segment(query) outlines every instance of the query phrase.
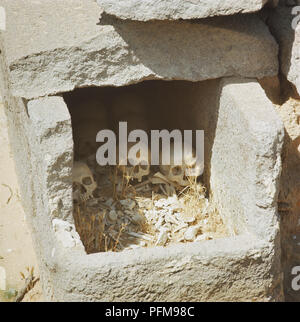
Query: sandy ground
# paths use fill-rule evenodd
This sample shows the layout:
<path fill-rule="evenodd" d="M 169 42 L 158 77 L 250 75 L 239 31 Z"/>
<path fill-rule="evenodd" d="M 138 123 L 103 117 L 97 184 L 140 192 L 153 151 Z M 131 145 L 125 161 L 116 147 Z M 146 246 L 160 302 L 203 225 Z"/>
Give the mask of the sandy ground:
<path fill-rule="evenodd" d="M 26 267 L 34 267 L 34 275 L 38 277 L 38 268 L 30 233 L 26 224 L 25 215 L 20 200 L 19 189 L 14 167 L 14 163 L 9 145 L 6 121 L 3 105 L 0 102 L 0 194 L 0 269 L 4 267 L 6 274 L 6 291 L 0 291 L 0 301 L 13 301 L 15 292 L 20 290 L 24 285 L 24 281 L 21 276 L 20 272 L 27 273 Z M 42 293 L 38 282 L 35 287 L 25 296 L 24 301 L 42 301 Z"/>

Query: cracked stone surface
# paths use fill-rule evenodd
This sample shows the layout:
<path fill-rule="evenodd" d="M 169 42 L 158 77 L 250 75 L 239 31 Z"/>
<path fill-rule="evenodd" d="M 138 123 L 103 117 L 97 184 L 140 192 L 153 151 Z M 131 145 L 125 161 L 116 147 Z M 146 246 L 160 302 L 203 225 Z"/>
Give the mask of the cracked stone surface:
<path fill-rule="evenodd" d="M 258 11 L 269 1 L 267 0 L 238 0 L 240 1 L 232 0 L 219 1 L 213 0 L 192 0 L 188 1 L 176 0 L 117 0 L 97 0 L 98 4 L 103 8 L 106 13 L 110 14 L 122 19 L 127 19 L 140 21 L 159 20 L 195 19 L 216 16 L 231 15 L 239 13 L 246 13 Z"/>
<path fill-rule="evenodd" d="M 278 71 L 277 44 L 264 23 L 256 16 L 217 17 L 200 22 L 166 21 L 142 23 L 104 17 L 99 21 L 102 11 L 94 0 L 70 0 L 67 7 L 64 2 L 57 0 L 30 1 L 18 0 L 1 0 L 0 4 L 5 7 L 7 15 L 7 31 L 0 35 L 0 45 L 8 71 L 11 91 L 14 96 L 30 99 L 72 90 L 76 88 L 90 86 L 123 86 L 151 79 L 200 81 L 222 77 L 237 76 L 259 78 L 276 75 Z"/>

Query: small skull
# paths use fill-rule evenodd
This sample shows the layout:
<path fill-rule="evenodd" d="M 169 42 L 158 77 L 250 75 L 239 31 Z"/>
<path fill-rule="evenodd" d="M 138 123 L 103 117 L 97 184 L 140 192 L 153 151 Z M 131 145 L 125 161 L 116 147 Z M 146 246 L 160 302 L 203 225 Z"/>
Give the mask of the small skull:
<path fill-rule="evenodd" d="M 138 164 L 140 165 L 133 166 L 129 165 L 129 166 L 124 167 L 126 174 L 133 178 L 138 180 L 138 182 L 141 182 L 144 176 L 148 176 L 150 173 L 150 165 L 148 164 Z"/>
<path fill-rule="evenodd" d="M 144 176 L 148 176 L 150 173 L 150 164 L 151 152 L 150 152 L 148 147 L 142 145 L 141 150 L 144 151 L 142 156 L 140 156 L 140 151 L 138 152 L 137 157 L 139 159 L 139 163 L 135 165 L 132 165 L 135 163 L 133 159 L 132 161 L 129 156 L 128 161 L 128 165 L 126 166 L 120 166 L 120 168 L 124 174 L 125 174 L 130 177 L 139 181 L 137 182 L 141 182 Z M 132 147 L 134 144 L 129 143 L 128 148 Z"/>
<path fill-rule="evenodd" d="M 190 184 L 189 178 L 193 178 L 198 177 L 198 175 L 194 176 L 186 174 L 190 170 L 198 170 L 199 164 L 198 166 L 197 161 L 194 156 L 195 152 L 193 148 L 191 148 L 189 154 L 185 153 L 182 157 L 182 164 L 180 165 L 174 164 L 177 156 L 176 154 L 181 152 L 174 148 L 174 144 L 171 144 L 170 151 L 170 165 L 160 165 L 160 169 L 163 174 L 166 178 L 172 182 L 179 184 L 181 186 L 186 186 Z M 201 172 L 195 171 L 196 174 Z"/>
<path fill-rule="evenodd" d="M 79 162 L 74 162 L 73 169 L 73 199 L 78 202 L 84 202 L 86 201 L 93 196 L 93 191 L 97 188 L 97 184 L 94 180 L 94 178 L 90 169 L 84 162 L 77 161 Z"/>

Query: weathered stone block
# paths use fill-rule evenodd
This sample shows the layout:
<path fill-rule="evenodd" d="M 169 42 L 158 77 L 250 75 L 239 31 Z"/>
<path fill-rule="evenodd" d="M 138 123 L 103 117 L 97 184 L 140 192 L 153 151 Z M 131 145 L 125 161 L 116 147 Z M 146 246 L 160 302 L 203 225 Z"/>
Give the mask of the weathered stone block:
<path fill-rule="evenodd" d="M 216 128 L 214 143 L 212 150 L 211 171 L 211 187 L 217 204 L 232 234 L 247 232 L 255 234 L 261 238 L 269 240 L 273 240 L 278 232 L 277 207 L 276 202 L 279 189 L 278 177 L 281 173 L 281 156 L 279 152 L 283 143 L 284 129 L 281 121 L 274 111 L 272 104 L 265 95 L 263 90 L 257 82 L 245 81 L 239 79 L 233 80 L 223 80 L 223 88 L 220 98 L 220 104 L 218 122 Z"/>
<path fill-rule="evenodd" d="M 142 21 L 157 20 L 196 19 L 224 15 L 231 15 L 239 13 L 246 13 L 258 11 L 269 1 L 267 0 L 227 0 L 223 1 L 207 0 L 194 0 L 190 1 L 174 0 L 142 0 L 121 0 L 117 1 L 111 0 L 98 0 L 98 4 L 103 8 L 106 13 L 110 14 L 122 19 L 126 19 Z"/>
<path fill-rule="evenodd" d="M 1 0 L 0 5 L 5 7 L 7 15 L 7 30 L 0 35 L 0 46 L 8 67 L 10 87 L 13 95 L 29 99 L 72 90 L 79 87 L 94 86 L 122 86 L 148 79 L 182 80 L 197 81 L 222 77 L 237 76 L 259 78 L 276 75 L 278 71 L 277 45 L 264 23 L 256 16 L 219 17 L 209 20 L 194 22 L 154 22 L 144 23 L 101 18 L 101 9 L 94 0 L 70 0 L 66 7 L 65 2 L 57 0 L 30 1 L 10 0 Z"/>
<path fill-rule="evenodd" d="M 72 229 L 71 191 L 72 152 L 70 116 L 66 105 L 61 97 L 53 97 L 30 100 L 27 105 L 24 100 L 11 96 L 7 88 L 5 98 L 11 135 L 21 187 L 22 195 L 29 219 L 32 225 L 35 244 L 39 260 L 45 296 L 48 300 L 67 301 L 249 301 L 257 300 L 270 301 L 282 301 L 282 278 L 280 264 L 279 235 L 276 203 L 277 193 L 277 181 L 280 170 L 281 141 L 283 134 L 282 126 L 255 80 L 230 79 L 222 81 L 214 81 L 208 87 L 210 96 L 214 85 L 215 97 L 199 95 L 199 108 L 195 105 L 194 116 L 207 127 L 212 146 L 211 159 L 207 161 L 211 169 L 211 190 L 224 218 L 230 227 L 236 227 L 239 235 L 212 241 L 172 245 L 166 248 L 160 247 L 124 251 L 120 253 L 102 253 L 86 255 L 78 236 Z M 216 102 L 205 109 L 202 105 L 207 102 Z M 238 174 L 239 183 L 234 181 Z M 262 115 L 269 115 L 265 121 Z M 228 195 L 235 198 L 228 200 Z M 56 205 L 57 212 L 52 212 Z M 219 173 L 223 170 L 229 173 Z"/>
<path fill-rule="evenodd" d="M 280 65 L 282 73 L 286 76 L 289 81 L 295 85 L 299 95 L 300 93 L 300 24 L 295 23 L 300 20 L 296 16 L 296 14 L 292 14 L 293 7 L 278 7 L 275 11 L 271 13 L 268 22 L 272 33 L 278 42 L 280 46 Z M 299 14 L 299 11 L 295 12 Z"/>

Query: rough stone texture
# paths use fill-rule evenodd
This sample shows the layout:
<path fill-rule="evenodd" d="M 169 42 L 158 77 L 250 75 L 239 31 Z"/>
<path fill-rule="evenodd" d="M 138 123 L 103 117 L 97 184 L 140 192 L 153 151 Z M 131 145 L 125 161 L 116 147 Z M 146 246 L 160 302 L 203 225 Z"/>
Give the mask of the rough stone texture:
<path fill-rule="evenodd" d="M 61 97 L 42 98 L 38 107 L 38 101 L 31 101 L 26 106 L 23 100 L 12 96 L 5 90 L 4 98 L 9 125 L 9 135 L 13 150 L 20 187 L 22 201 L 32 233 L 35 249 L 37 255 L 45 299 L 49 300 L 53 299 L 52 295 L 56 286 L 53 282 L 52 274 L 55 274 L 57 268 L 56 253 L 64 245 L 66 240 L 73 238 L 71 231 L 65 240 L 60 240 L 61 232 L 55 232 L 52 222 L 54 218 L 64 219 L 73 224 L 72 211 L 72 178 L 71 174 L 72 158 L 72 140 L 70 117 L 65 121 L 67 110 Z M 49 123 L 47 129 L 43 126 L 45 122 L 40 123 L 40 113 L 36 107 L 44 108 L 44 113 L 48 108 Z M 82 241 L 76 240 L 74 251 L 83 251 Z M 65 107 L 63 113 L 60 107 Z"/>
<path fill-rule="evenodd" d="M 32 100 L 27 103 L 22 99 L 11 96 L 6 82 L 0 82 L 6 86 L 3 92 L 10 129 L 10 136 L 14 151 L 24 205 L 31 224 L 40 267 L 45 296 L 48 300 L 67 301 L 242 301 L 282 301 L 282 279 L 279 260 L 280 254 L 277 248 L 278 230 L 275 201 L 276 191 L 265 202 L 266 209 L 253 209 L 255 200 L 249 198 L 250 207 L 243 211 L 250 224 L 241 235 L 219 240 L 146 249 L 141 249 L 119 253 L 103 253 L 86 255 L 79 240 L 64 247 L 65 242 L 77 237 L 69 229 L 71 223 L 70 194 L 71 185 L 70 181 L 72 150 L 70 142 L 71 133 L 70 116 L 63 100 L 59 96 Z M 267 170 L 266 178 L 272 178 L 271 187 L 275 188 L 279 167 L 277 158 L 280 150 L 281 127 L 270 110 L 255 82 L 255 81 L 234 80 L 223 81 L 218 91 L 222 92 L 219 110 L 236 111 L 241 120 L 250 116 L 251 126 L 249 130 L 256 129 L 253 134 L 254 149 L 259 156 L 264 155 L 265 161 L 261 164 L 270 166 Z M 254 186 L 258 182 L 258 197 L 263 190 L 269 190 L 254 178 L 247 181 L 249 190 L 253 192 Z M 242 91 L 247 91 L 248 86 L 251 94 L 248 99 L 244 96 L 235 101 L 233 93 L 240 85 Z M 229 148 L 226 152 L 226 160 L 234 159 L 236 151 Z M 217 126 L 221 126 L 226 120 L 224 113 L 219 113 Z M 244 123 L 230 124 L 239 134 Z M 64 231 L 59 235 L 55 232 L 57 219 Z M 249 171 L 245 160 L 244 172 L 246 178 L 251 177 L 251 166 Z M 257 233 L 252 231 L 253 222 L 258 222 L 261 226 Z M 260 114 L 266 112 L 269 117 L 264 124 L 260 119 Z M 254 119 L 258 115 L 259 125 L 263 125 L 263 130 L 259 130 L 254 124 Z M 55 186 L 59 197 L 64 193 L 66 197 L 57 199 L 52 192 Z M 245 106 L 252 106 L 257 105 L 253 112 L 246 110 Z M 54 203 L 61 211 L 53 216 Z M 222 132 L 216 132 L 216 142 L 220 141 Z M 267 138 L 265 144 L 261 132 L 265 133 Z M 62 222 L 63 218 L 69 219 L 70 224 Z M 235 136 L 236 142 L 233 146 L 238 144 L 239 137 Z M 273 137 L 274 146 L 270 145 Z M 217 145 L 214 151 L 218 153 Z"/>
<path fill-rule="evenodd" d="M 49 300 L 53 291 L 52 275 L 56 268 L 56 264 L 54 258 L 56 246 L 63 247 L 57 239 L 52 226 L 52 219 L 56 218 L 68 220 L 72 225 L 73 221 L 72 212 L 72 171 L 73 145 L 71 123 L 70 117 L 62 98 L 56 97 L 43 98 L 39 101 L 32 100 L 27 105 L 25 100 L 12 96 L 9 87 L 9 71 L 5 61 L 1 55 L 0 72 L 1 77 L 0 84 L 8 122 L 9 137 L 13 151 L 20 188 L 22 202 L 32 234 L 33 241 L 38 261 L 45 298 Z"/>
<path fill-rule="evenodd" d="M 300 125 L 298 121 L 300 113 L 300 102 L 291 98 L 284 104 L 277 108 L 284 122 L 286 131 L 285 141 L 283 153 L 283 170 L 281 178 L 281 184 L 279 198 L 279 209 L 281 217 L 281 229 L 282 259 L 285 278 L 285 293 L 287 301 L 300 301 L 300 292 L 292 289 L 292 280 L 295 276 L 291 275 L 293 267 L 299 266 L 300 262 L 300 152 L 298 149 L 300 145 Z"/>
<path fill-rule="evenodd" d="M 286 301 L 300 301 L 300 292 L 292 288 L 292 281 L 296 276 L 292 274 L 293 268 L 299 265 L 300 261 L 300 124 L 299 120 L 300 112 L 300 100 L 295 90 L 283 75 L 280 79 L 276 78 L 265 79 L 260 82 L 269 98 L 270 97 L 278 113 L 283 121 L 285 129 L 285 136 L 282 154 L 282 172 L 280 182 L 280 189 L 278 201 L 278 208 L 280 217 L 280 221 L 282 262 L 282 269 L 284 273 L 284 289 Z"/>
<path fill-rule="evenodd" d="M 258 17 L 251 15 L 215 18 L 196 22 L 150 22 L 146 23 L 126 21 L 104 17 L 98 22 L 102 11 L 94 0 L 70 0 L 67 6 L 61 0 L 1 0 L 0 5 L 5 7 L 7 15 L 7 30 L 0 36 L 0 46 L 9 70 L 9 80 L 11 91 L 14 96 L 30 99 L 71 90 L 78 87 L 95 86 L 122 86 L 148 79 L 182 80 L 197 81 L 227 76 L 237 76 L 259 78 L 276 75 L 278 71 L 277 45 L 266 26 Z"/>
<path fill-rule="evenodd" d="M 80 248 L 83 250 L 84 248 L 80 239 L 79 235 L 76 230 L 75 225 L 60 219 L 54 219 L 52 222 L 53 228 L 56 235 L 57 240 L 63 244 L 61 245 L 65 248 Z"/>
<path fill-rule="evenodd" d="M 231 15 L 239 13 L 246 13 L 258 11 L 269 1 L 267 0 L 225 0 L 221 1 L 211 0 L 193 0 L 189 1 L 175 0 L 117 0 L 96 0 L 102 9 L 103 8 L 106 13 L 122 19 L 127 19 L 140 21 L 159 20 L 193 19 L 224 15 Z"/>
<path fill-rule="evenodd" d="M 287 301 L 300 301 L 300 292 L 292 289 L 292 280 L 296 277 L 291 273 L 294 267 L 299 266 L 300 260 L 300 124 L 299 120 L 300 112 L 300 101 L 290 83 L 286 80 L 282 80 L 281 85 L 281 90 L 285 93 L 284 100 L 276 104 L 275 106 L 284 123 L 286 133 L 282 155 L 283 162 L 278 207 L 281 220 L 280 225 L 281 231 L 282 265 L 284 273 L 284 284 L 285 296 Z M 271 97 L 275 87 L 270 87 L 265 90 Z"/>
<path fill-rule="evenodd" d="M 271 13 L 268 19 L 268 23 L 271 31 L 280 45 L 280 65 L 282 73 L 286 76 L 289 81 L 295 85 L 299 95 L 300 93 L 300 26 L 299 22 L 295 31 L 292 27 L 292 23 L 294 19 L 297 19 L 295 15 L 292 15 L 292 7 L 277 7 L 275 11 Z"/>
<path fill-rule="evenodd" d="M 33 156 L 38 165 L 36 171 L 39 175 L 39 184 L 44 188 L 43 192 L 37 188 L 37 192 L 41 193 L 44 199 L 44 204 L 48 205 L 47 210 L 51 218 L 69 219 L 72 223 L 72 173 L 71 169 L 73 160 L 73 142 L 70 115 L 64 104 L 62 97 L 47 97 L 28 102 L 27 109 L 31 124 L 31 130 L 32 136 L 31 147 L 32 151 L 39 154 Z M 44 160 L 38 161 L 42 155 Z"/>
<path fill-rule="evenodd" d="M 55 277 L 55 285 L 61 285 L 55 288 L 55 298 L 66 301 L 180 301 L 278 301 L 282 300 L 281 293 L 280 278 L 277 269 L 274 269 L 273 262 L 274 255 L 272 247 L 268 244 L 255 240 L 249 236 L 240 236 L 221 240 L 189 244 L 173 245 L 167 248 L 158 247 L 144 250 L 126 251 L 120 254 L 108 253 L 96 254 L 92 256 L 65 257 L 64 261 L 65 265 Z"/>
<path fill-rule="evenodd" d="M 283 123 L 275 112 L 271 102 L 267 98 L 263 90 L 256 81 L 243 81 L 239 79 L 223 80 L 220 102 L 218 122 L 216 128 L 214 143 L 212 148 L 211 171 L 211 188 L 219 210 L 232 234 L 240 234 L 246 231 L 255 234 L 263 239 L 279 241 L 277 237 L 278 232 L 277 201 L 279 184 L 278 179 L 281 172 L 281 151 L 284 135 Z M 230 150 L 230 156 L 227 155 Z"/>

